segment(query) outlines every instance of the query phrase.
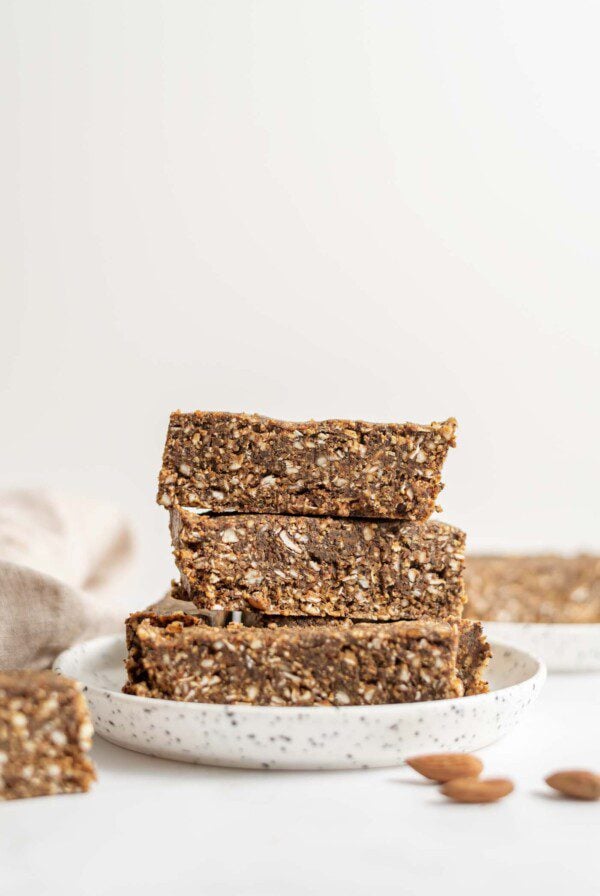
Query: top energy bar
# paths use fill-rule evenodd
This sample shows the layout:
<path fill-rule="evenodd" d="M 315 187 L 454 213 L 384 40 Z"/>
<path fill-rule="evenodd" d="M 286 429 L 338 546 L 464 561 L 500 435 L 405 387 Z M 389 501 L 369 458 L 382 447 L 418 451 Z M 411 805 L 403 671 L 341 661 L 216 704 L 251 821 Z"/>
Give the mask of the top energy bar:
<path fill-rule="evenodd" d="M 441 470 L 449 448 L 455 445 L 456 419 L 424 426 L 411 423 L 375 423 L 335 420 L 291 423 L 256 415 L 198 411 L 187 413 L 177 411 L 171 414 L 159 480 L 158 503 L 166 507 L 177 505 L 221 513 L 234 512 L 424 520 L 437 508 L 436 499 L 442 488 Z"/>

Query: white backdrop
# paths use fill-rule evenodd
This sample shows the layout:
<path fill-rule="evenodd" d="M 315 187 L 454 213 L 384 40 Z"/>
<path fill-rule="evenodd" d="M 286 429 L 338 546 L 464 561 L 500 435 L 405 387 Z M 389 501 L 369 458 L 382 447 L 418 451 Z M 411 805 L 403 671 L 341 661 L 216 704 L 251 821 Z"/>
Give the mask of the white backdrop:
<path fill-rule="evenodd" d="M 459 446 L 446 464 L 445 517 L 468 530 L 471 548 L 598 548 L 599 467 L 600 121 L 597 111 L 599 6 L 592 2 L 369 0 L 94 0 L 4 0 L 0 5 L 0 212 L 2 325 L 0 331 L 2 482 L 8 484 L 43 483 L 112 498 L 127 508 L 138 526 L 143 564 L 137 586 L 127 600 L 132 606 L 158 596 L 172 575 L 166 514 L 152 503 L 168 413 L 174 407 L 257 411 L 289 418 L 344 416 L 426 422 L 453 414 L 460 420 Z"/>

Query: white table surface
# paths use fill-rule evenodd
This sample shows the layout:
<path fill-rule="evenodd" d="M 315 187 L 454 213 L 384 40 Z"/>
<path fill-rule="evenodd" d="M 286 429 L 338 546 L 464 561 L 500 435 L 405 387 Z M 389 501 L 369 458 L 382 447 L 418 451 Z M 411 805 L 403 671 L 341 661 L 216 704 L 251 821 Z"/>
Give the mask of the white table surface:
<path fill-rule="evenodd" d="M 553 795 L 543 784 L 543 775 L 562 767 L 600 768 L 600 674 L 551 675 L 538 704 L 517 731 L 481 753 L 489 775 L 508 775 L 516 781 L 517 792 L 498 805 L 464 806 L 449 803 L 407 768 L 343 772 L 278 772 L 219 769 L 175 763 L 125 751 L 97 738 L 93 752 L 100 776 L 93 793 L 0 804 L 0 893 L 4 896 L 65 896 L 207 894 L 218 896 L 294 896 L 298 894 L 421 894 L 535 894 L 593 896 L 600 894 L 600 803 L 569 802 Z"/>

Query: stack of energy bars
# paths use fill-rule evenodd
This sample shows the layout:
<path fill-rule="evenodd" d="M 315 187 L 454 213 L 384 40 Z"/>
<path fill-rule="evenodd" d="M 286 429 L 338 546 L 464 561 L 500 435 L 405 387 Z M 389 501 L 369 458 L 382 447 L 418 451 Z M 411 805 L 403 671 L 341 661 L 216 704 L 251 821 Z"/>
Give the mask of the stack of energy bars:
<path fill-rule="evenodd" d="M 159 484 L 158 503 L 168 509 L 175 560 L 181 576 L 167 604 L 132 615 L 127 621 L 127 693 L 185 701 L 271 705 L 346 705 L 412 702 L 469 695 L 488 690 L 481 675 L 490 655 L 479 623 L 463 620 L 465 533 L 430 517 L 442 487 L 441 472 L 449 447 L 455 445 L 455 419 L 425 426 L 341 421 L 290 423 L 253 415 L 178 411 L 171 415 Z"/>

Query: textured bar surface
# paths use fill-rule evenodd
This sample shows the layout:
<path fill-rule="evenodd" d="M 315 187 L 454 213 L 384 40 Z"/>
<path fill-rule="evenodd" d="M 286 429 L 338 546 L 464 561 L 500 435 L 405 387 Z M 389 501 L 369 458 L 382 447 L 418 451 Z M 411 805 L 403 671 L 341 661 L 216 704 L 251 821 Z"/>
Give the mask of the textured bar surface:
<path fill-rule="evenodd" d="M 410 423 L 384 424 L 334 420 L 319 422 L 289 423 L 260 416 L 219 412 L 177 412 L 171 414 L 159 482 L 158 502 L 167 507 L 175 505 L 203 508 L 215 512 L 273 513 L 329 516 L 424 520 L 436 509 L 436 499 L 442 487 L 441 470 L 449 448 L 455 444 L 456 421 L 452 418 L 444 422 L 422 426 Z"/>
<path fill-rule="evenodd" d="M 87 791 L 95 777 L 94 767 L 86 754 L 90 748 L 93 730 L 86 704 L 78 683 L 48 671 L 0 671 L 0 800 L 7 800 L 56 794 Z"/>
<path fill-rule="evenodd" d="M 400 703 L 462 696 L 463 686 L 457 672 L 458 626 L 447 623 L 428 622 L 362 623 L 349 626 L 269 626 L 256 629 L 233 624 L 225 628 L 212 628 L 196 617 L 181 615 L 163 616 L 141 613 L 129 618 L 127 626 L 129 657 L 127 664 L 129 680 L 123 691 L 135 695 L 207 703 L 246 703 L 258 705 L 341 705 Z"/>
<path fill-rule="evenodd" d="M 485 670 L 491 657 L 491 649 L 483 633 L 481 622 L 466 619 L 462 619 L 458 622 L 459 630 L 459 641 L 457 661 L 458 673 L 463 685 L 465 697 L 488 692 L 489 688 L 488 683 L 484 677 Z"/>
<path fill-rule="evenodd" d="M 465 574 L 468 603 L 464 612 L 471 618 L 496 621 L 555 623 L 600 623 L 600 557 L 588 555 L 569 557 L 540 555 L 536 556 L 469 556 Z"/>
<path fill-rule="evenodd" d="M 481 623 L 475 620 L 452 620 L 458 625 L 458 651 L 456 660 L 457 666 L 457 674 L 463 685 L 464 696 L 485 693 L 489 690 L 487 682 L 483 676 L 491 655 L 490 647 L 484 635 Z M 348 619 L 333 620 L 325 618 L 318 618 L 273 616 L 265 624 L 270 624 L 273 619 L 275 626 L 287 626 L 291 625 L 302 626 L 334 625 L 345 627 L 358 624 Z M 373 624 L 386 627 L 389 623 L 375 621 Z M 435 620 L 420 620 L 426 622 L 432 622 Z"/>
<path fill-rule="evenodd" d="M 462 614 L 464 598 L 463 578 L 465 535 L 459 530 L 436 520 L 424 523 L 268 515 L 230 515 L 210 516 L 176 508 L 170 513 L 175 559 L 186 595 L 202 608 L 244 609 L 250 607 L 268 614 L 349 617 L 370 620 L 388 620 L 456 617 Z"/>
<path fill-rule="evenodd" d="M 491 651 L 480 622 L 467 619 L 454 620 L 459 627 L 459 638 L 457 660 L 457 672 L 463 684 L 464 696 L 489 692 L 488 684 L 484 677 L 486 668 L 491 656 Z M 251 621 L 245 624 L 259 627 L 270 626 L 333 626 L 346 627 L 355 624 L 351 619 L 333 619 L 322 617 L 264 616 L 256 613 L 251 615 Z M 132 618 L 153 614 L 160 615 L 182 614 L 193 615 L 199 612 L 197 607 L 186 599 L 178 583 L 173 582 L 170 590 L 163 599 L 151 606 L 148 610 Z M 374 622 L 385 627 L 386 622 Z"/>

